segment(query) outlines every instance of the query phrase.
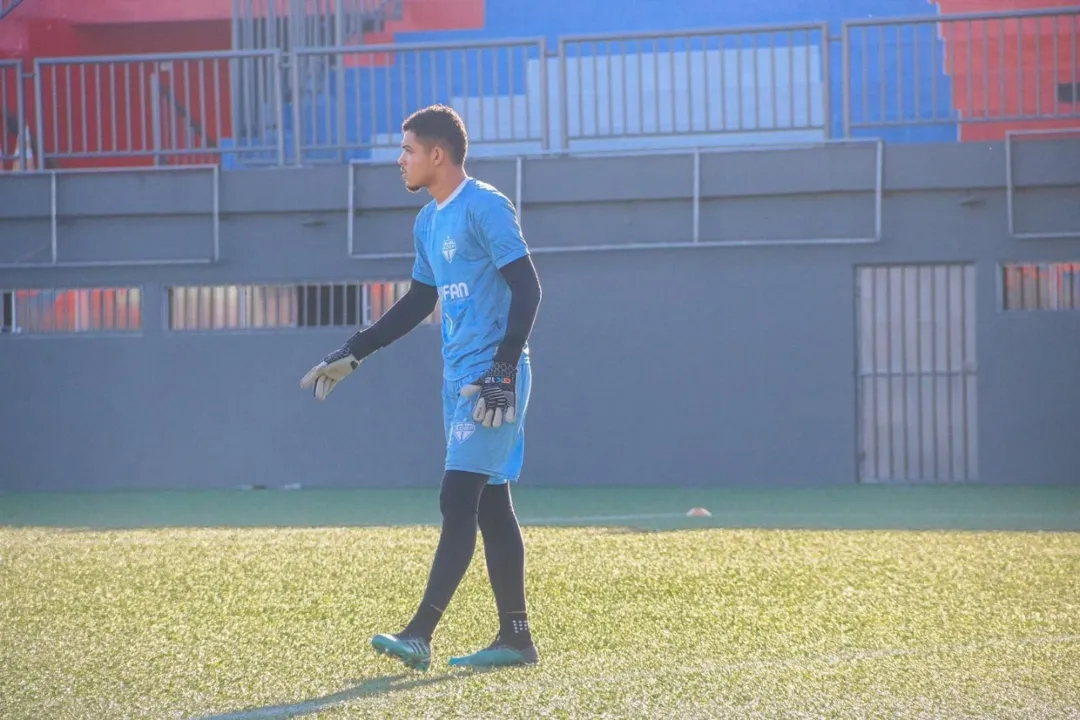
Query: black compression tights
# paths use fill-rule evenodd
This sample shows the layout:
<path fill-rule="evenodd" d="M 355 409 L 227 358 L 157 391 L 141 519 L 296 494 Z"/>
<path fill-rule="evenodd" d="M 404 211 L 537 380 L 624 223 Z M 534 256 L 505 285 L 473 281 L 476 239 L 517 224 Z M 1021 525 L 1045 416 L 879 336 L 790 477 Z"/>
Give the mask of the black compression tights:
<path fill-rule="evenodd" d="M 441 533 L 423 599 L 416 614 L 402 633 L 430 639 L 438 622 L 454 594 L 470 563 L 475 550 L 477 529 L 482 532 L 488 570 L 500 615 L 525 612 L 524 565 L 524 548 L 519 526 L 511 503 L 508 484 L 487 485 L 488 476 L 453 470 L 444 475 L 440 496 L 440 507 L 443 519 Z"/>

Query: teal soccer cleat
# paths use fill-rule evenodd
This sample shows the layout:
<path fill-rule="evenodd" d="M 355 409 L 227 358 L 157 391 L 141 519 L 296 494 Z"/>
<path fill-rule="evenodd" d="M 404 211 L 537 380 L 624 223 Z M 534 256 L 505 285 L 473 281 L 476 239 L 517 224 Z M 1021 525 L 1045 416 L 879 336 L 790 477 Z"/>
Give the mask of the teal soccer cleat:
<path fill-rule="evenodd" d="M 389 634 L 378 634 L 372 638 L 372 646 L 379 655 L 390 655 L 399 659 L 409 668 L 421 671 L 426 671 L 430 668 L 431 654 L 431 648 L 429 643 L 422 638 Z"/>
<path fill-rule="evenodd" d="M 516 649 L 504 643 L 498 638 L 488 647 L 468 655 L 450 658 L 449 662 L 450 666 L 481 668 L 490 668 L 535 665 L 539 660 L 537 648 L 534 644 L 524 649 Z"/>

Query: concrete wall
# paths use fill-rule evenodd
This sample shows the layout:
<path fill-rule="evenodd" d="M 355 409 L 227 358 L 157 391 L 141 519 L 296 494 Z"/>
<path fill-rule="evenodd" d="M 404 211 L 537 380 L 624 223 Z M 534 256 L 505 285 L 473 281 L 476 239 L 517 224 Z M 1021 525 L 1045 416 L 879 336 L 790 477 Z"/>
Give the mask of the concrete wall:
<path fill-rule="evenodd" d="M 1080 312 L 1002 311 L 1000 262 L 1080 261 L 1080 238 L 1016 239 L 1007 230 L 1005 153 L 1001 145 L 886 146 L 866 144 L 692 155 L 484 160 L 469 169 L 517 200 L 545 291 L 532 343 L 535 375 L 523 482 L 538 484 L 846 484 L 860 481 L 1080 483 Z M 434 485 L 443 470 L 438 327 L 428 324 L 379 354 L 322 405 L 297 387 L 302 373 L 351 333 L 349 327 L 179 332 L 167 329 L 166 290 L 170 285 L 408 279 L 412 217 L 426 197 L 406 194 L 392 165 L 215 173 L 211 170 L 0 176 L 0 263 L 41 262 L 46 266 L 0 269 L 0 289 L 137 284 L 143 289 L 143 329 L 136 334 L 0 334 L 0 490 L 225 487 L 241 485 Z M 1013 150 L 1016 233 L 1080 230 L 1080 142 L 1046 140 L 1017 143 Z M 888 365 L 861 351 L 860 326 L 898 347 L 962 333 L 960 359 Z M 892 287 L 867 290 L 858 267 L 908 264 L 968 267 L 968 283 L 911 280 L 918 297 Z M 216 264 L 50 267 L 53 235 L 60 263 L 211 257 L 216 226 L 221 250 Z M 353 204 L 353 253 L 389 255 L 383 259 L 348 258 L 349 204 Z M 942 293 L 962 300 L 933 310 Z M 899 405 L 881 401 L 902 384 Z M 797 244 L 749 245 L 758 240 L 805 241 Z M 876 231 L 880 157 L 880 236 Z M 928 461 L 898 464 L 885 456 Z M 415 388 L 402 404 L 402 386 Z"/>

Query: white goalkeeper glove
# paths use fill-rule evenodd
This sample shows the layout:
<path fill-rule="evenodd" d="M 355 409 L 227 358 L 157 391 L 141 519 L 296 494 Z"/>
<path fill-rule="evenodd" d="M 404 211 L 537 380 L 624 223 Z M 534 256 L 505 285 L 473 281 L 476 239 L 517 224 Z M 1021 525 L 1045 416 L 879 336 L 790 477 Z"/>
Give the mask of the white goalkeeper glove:
<path fill-rule="evenodd" d="M 478 380 L 463 387 L 459 394 L 464 397 L 479 396 L 473 408 L 473 419 L 488 428 L 502 426 L 504 422 L 514 424 L 516 417 L 516 387 L 517 367 L 509 363 L 495 362 L 489 370 Z"/>
<path fill-rule="evenodd" d="M 354 371 L 362 361 L 355 358 L 347 344 L 330 354 L 321 362 L 312 368 L 301 380 L 301 388 L 305 389 L 314 386 L 313 394 L 315 398 L 321 401 L 326 399 L 338 383 Z"/>

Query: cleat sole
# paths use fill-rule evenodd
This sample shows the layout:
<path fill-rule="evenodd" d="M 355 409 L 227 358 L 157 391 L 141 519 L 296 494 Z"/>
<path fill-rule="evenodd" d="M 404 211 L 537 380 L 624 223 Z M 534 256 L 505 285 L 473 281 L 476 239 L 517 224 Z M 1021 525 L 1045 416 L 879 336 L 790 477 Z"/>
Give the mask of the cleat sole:
<path fill-rule="evenodd" d="M 539 660 L 537 649 L 533 646 L 526 650 L 511 655 L 505 652 L 480 651 L 469 655 L 450 658 L 448 665 L 456 667 L 470 667 L 478 669 L 492 669 L 499 668 L 533 666 L 538 664 Z"/>

